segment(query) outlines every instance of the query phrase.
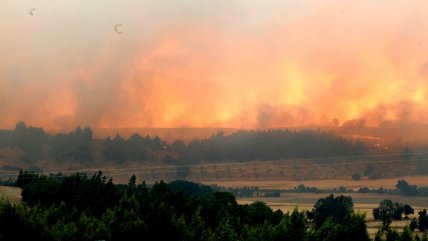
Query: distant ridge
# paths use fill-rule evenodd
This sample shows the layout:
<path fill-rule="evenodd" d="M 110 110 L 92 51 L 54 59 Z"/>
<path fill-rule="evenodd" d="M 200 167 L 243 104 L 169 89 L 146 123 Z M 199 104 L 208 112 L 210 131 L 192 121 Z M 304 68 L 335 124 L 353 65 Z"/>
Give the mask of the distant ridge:
<path fill-rule="evenodd" d="M 158 136 L 162 139 L 168 142 L 171 142 L 178 139 L 188 142 L 194 139 L 203 139 L 208 138 L 218 132 L 223 132 L 227 135 L 235 132 L 241 130 L 236 128 L 94 128 L 94 138 L 100 139 L 104 139 L 108 136 L 113 137 L 117 134 L 119 134 L 126 138 L 130 136 L 135 133 L 139 133 L 142 137 L 148 135 L 152 137 L 154 136 Z"/>
<path fill-rule="evenodd" d="M 277 129 L 300 130 L 307 129 L 316 130 L 320 131 L 334 133 L 348 139 L 358 139 L 372 143 L 394 143 L 400 145 L 427 146 L 428 142 L 427 138 L 428 134 L 428 124 L 412 123 L 386 122 L 381 125 L 376 127 L 354 126 L 343 126 L 339 127 L 327 126 L 312 126 L 267 128 L 262 130 Z M 157 136 L 168 142 L 172 142 L 178 139 L 188 142 L 194 139 L 205 139 L 210 137 L 220 131 L 226 135 L 245 129 L 235 128 L 206 128 L 185 127 L 181 128 L 93 128 L 95 139 L 104 139 L 108 136 L 113 137 L 117 134 L 119 134 L 126 138 L 135 133 L 145 136 L 148 135 L 152 137 Z"/>

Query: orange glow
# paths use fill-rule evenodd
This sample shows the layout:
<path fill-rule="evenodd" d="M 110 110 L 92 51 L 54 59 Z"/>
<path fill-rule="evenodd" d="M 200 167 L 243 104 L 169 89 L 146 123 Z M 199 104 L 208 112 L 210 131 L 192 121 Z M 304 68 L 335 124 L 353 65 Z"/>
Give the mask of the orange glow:
<path fill-rule="evenodd" d="M 167 24 L 151 26 L 144 31 L 124 23 L 122 36 L 106 35 L 102 43 L 92 47 L 93 54 L 89 57 L 73 50 L 66 53 L 67 59 L 50 59 L 44 73 L 30 67 L 36 64 L 27 60 L 25 56 L 17 55 L 18 61 L 4 64 L 16 68 L 21 64 L 36 76 L 33 82 L 17 74 L 17 82 L 5 73 L 0 74 L 0 128 L 11 128 L 19 119 L 52 131 L 72 128 L 79 124 L 102 128 L 132 127 L 187 127 L 276 128 L 280 127 L 354 125 L 377 126 L 387 121 L 428 123 L 428 2 L 416 1 L 390 1 L 383 3 L 328 1 L 308 1 L 302 13 L 293 15 L 287 9 L 274 11 L 271 18 L 262 19 L 258 22 L 253 19 L 254 25 L 245 25 L 247 20 L 226 2 L 218 3 L 224 6 L 217 15 L 201 21 L 191 21 L 181 18 L 166 20 Z M 143 14 L 148 14 L 152 6 L 148 3 Z M 148 23 L 151 16 L 144 16 Z M 131 31 L 142 31 L 139 35 Z"/>

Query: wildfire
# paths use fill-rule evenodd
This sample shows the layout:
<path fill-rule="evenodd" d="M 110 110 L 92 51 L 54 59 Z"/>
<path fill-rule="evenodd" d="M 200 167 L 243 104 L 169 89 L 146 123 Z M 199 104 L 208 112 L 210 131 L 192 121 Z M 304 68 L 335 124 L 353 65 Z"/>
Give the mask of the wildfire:
<path fill-rule="evenodd" d="M 428 115 L 427 81 L 428 73 L 428 57 L 425 53 L 428 46 L 428 1 L 402 1 L 388 2 L 348 2 L 344 5 L 342 1 L 303 1 L 299 3 L 244 3 L 239 8 L 228 1 L 216 1 L 217 13 L 210 12 L 208 7 L 198 3 L 186 6 L 172 4 L 159 19 L 150 12 L 160 11 L 162 3 L 146 3 L 144 13 L 138 13 L 129 5 L 117 10 L 125 15 L 122 22 L 126 32 L 118 36 L 113 33 L 87 37 L 77 23 L 79 19 L 68 30 L 86 41 L 71 47 L 73 41 L 65 39 L 74 35 L 57 36 L 52 40 L 42 36 L 38 37 L 48 42 L 38 49 L 40 41 L 33 37 L 26 40 L 25 27 L 20 25 L 19 40 L 14 35 L 2 40 L 17 51 L 0 50 L 5 57 L 0 68 L 0 128 L 11 128 L 19 119 L 55 131 L 72 128 L 79 124 L 102 128 L 117 127 L 202 127 L 269 128 L 307 126 L 376 126 L 389 121 L 426 123 Z M 69 41 L 55 50 L 45 49 L 55 40 Z M 34 27 L 41 32 L 46 30 L 46 20 L 41 19 Z M 146 20 L 143 24 L 136 21 L 140 18 Z M 27 56 L 22 50 L 32 53 Z M 35 49 L 28 50 L 26 44 Z M 40 10 L 37 17 L 44 13 Z"/>

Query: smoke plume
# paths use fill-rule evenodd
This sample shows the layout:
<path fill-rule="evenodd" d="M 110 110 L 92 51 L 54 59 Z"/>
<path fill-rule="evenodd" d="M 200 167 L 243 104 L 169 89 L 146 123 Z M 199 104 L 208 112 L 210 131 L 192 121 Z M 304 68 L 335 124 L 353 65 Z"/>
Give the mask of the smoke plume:
<path fill-rule="evenodd" d="M 202 127 L 269 128 L 308 126 L 376 126 L 389 121 L 427 123 L 428 117 L 428 2 L 424 0 L 366 1 L 313 0 L 293 1 L 256 1 L 240 0 L 200 1 L 134 0 L 105 2 L 100 0 L 49 1 L 41 0 L 37 2 L 27 0 L 2 2 L 0 12 L 4 17 L 0 22 L 0 29 L 3 33 L 0 64 L 0 128 L 11 128 L 19 120 L 53 131 L 69 129 L 79 124 L 102 128 L 116 127 Z M 114 31 L 115 24 L 121 24 L 122 35 Z M 33 16 L 28 16 L 28 8 L 37 8 Z"/>

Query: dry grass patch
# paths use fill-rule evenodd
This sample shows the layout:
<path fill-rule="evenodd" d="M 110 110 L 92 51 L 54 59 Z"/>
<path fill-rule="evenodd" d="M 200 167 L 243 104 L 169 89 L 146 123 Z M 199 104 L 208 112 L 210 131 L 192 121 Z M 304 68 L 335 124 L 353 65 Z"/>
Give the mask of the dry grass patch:
<path fill-rule="evenodd" d="M 339 179 L 317 180 L 226 180 L 206 181 L 202 181 L 202 183 L 207 184 L 215 184 L 220 186 L 229 187 L 256 186 L 260 188 L 267 189 L 291 189 L 301 184 L 302 184 L 308 187 L 316 187 L 319 189 L 331 189 L 335 188 L 344 187 L 354 190 L 358 190 L 359 188 L 366 187 L 372 189 L 377 189 L 382 187 L 389 189 L 395 189 L 395 184 L 396 186 L 398 180 L 405 179 L 409 183 L 420 187 L 428 185 L 428 176 L 403 176 L 405 177 L 400 177 L 384 179 L 374 180 L 365 179 L 357 181 L 349 179 Z"/>
<path fill-rule="evenodd" d="M 21 189 L 16 187 L 2 186 L 0 186 L 0 199 L 4 199 L 7 200 L 12 203 L 17 203 L 21 202 Z"/>

